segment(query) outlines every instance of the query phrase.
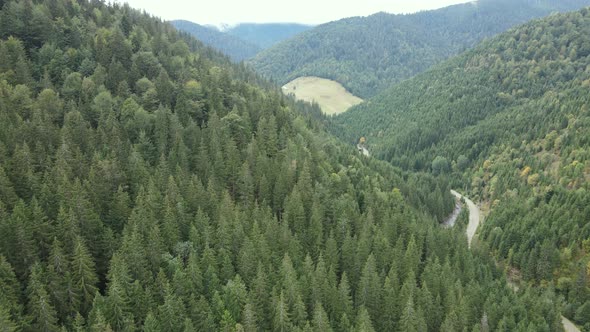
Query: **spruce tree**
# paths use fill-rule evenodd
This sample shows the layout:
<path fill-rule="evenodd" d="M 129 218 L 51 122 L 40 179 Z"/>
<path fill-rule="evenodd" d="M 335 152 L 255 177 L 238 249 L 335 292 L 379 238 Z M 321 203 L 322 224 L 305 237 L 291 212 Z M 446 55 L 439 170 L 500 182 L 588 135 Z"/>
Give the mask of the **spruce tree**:
<path fill-rule="evenodd" d="M 374 332 L 375 330 L 368 312 L 365 307 L 361 307 L 357 316 L 357 320 L 356 322 L 354 331 L 357 332 Z"/>
<path fill-rule="evenodd" d="M 313 314 L 312 325 L 313 331 L 321 332 L 319 331 L 328 332 L 333 331 L 328 316 L 320 302 L 316 302 L 314 306 L 314 310 Z"/>
<path fill-rule="evenodd" d="M 280 294 L 276 300 L 276 304 L 274 306 L 274 310 L 272 322 L 272 327 L 273 331 L 282 332 L 286 332 L 291 330 L 292 326 L 291 327 L 290 315 L 287 304 L 285 300 L 282 290 Z"/>
<path fill-rule="evenodd" d="M 76 299 L 78 303 L 81 313 L 85 314 L 90 310 L 97 288 L 98 278 L 96 274 L 95 265 L 93 260 L 82 238 L 80 236 L 76 237 L 70 263 L 72 271 L 73 290 L 76 295 Z"/>
<path fill-rule="evenodd" d="M 60 330 L 59 329 L 57 313 L 51 302 L 49 295 L 43 282 L 44 278 L 44 272 L 40 264 L 36 263 L 31 269 L 27 291 L 27 296 L 28 300 L 27 311 L 32 319 L 32 326 L 34 330 L 47 332 Z"/>

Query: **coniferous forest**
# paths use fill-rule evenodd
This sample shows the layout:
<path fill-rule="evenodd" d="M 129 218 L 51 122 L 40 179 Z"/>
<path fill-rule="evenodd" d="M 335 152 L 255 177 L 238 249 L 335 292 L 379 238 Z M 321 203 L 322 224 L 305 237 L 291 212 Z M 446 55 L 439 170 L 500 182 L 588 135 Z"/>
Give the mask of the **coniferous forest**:
<path fill-rule="evenodd" d="M 530 23 L 483 43 L 474 49 L 427 72 L 390 89 L 368 102 L 336 118 L 333 125 L 333 133 L 342 133 L 344 127 L 350 131 L 341 137 L 352 142 L 358 137 L 366 135 L 373 153 L 407 171 L 426 171 L 450 181 L 454 186 L 464 188 L 487 205 L 491 211 L 482 228 L 480 236 L 483 246 L 520 280 L 527 284 L 553 288 L 567 301 L 566 314 L 582 325 L 590 322 L 590 295 L 588 287 L 590 260 L 590 197 L 588 193 L 589 165 L 589 133 L 590 41 L 590 10 L 584 9 L 570 14 L 556 15 Z"/>
<path fill-rule="evenodd" d="M 560 246 L 558 252 L 549 250 L 554 228 L 540 228 L 533 239 L 522 238 L 522 252 L 511 247 L 517 232 L 499 227 L 519 212 L 518 199 L 505 202 L 498 197 L 509 180 L 524 188 L 515 176 L 494 180 L 496 191 L 489 190 L 494 175 L 506 170 L 500 154 L 479 170 L 475 156 L 465 162 L 465 172 L 481 172 L 482 183 L 473 191 L 507 205 L 506 215 L 495 214 L 481 232 L 487 245 L 468 247 L 465 229 L 469 215 L 463 211 L 453 229 L 440 226 L 456 205 L 449 191 L 463 179 L 441 166 L 439 171 L 365 157 L 327 132 L 337 126 L 314 105 L 296 102 L 242 64 L 237 64 L 165 22 L 124 5 L 94 0 L 0 0 L 0 327 L 2 331 L 476 331 L 562 331 L 560 313 L 565 312 L 582 324 L 590 321 L 586 270 L 577 278 L 551 283 L 552 270 L 540 268 L 548 251 L 554 263 L 579 262 L 585 248 Z M 584 107 L 568 103 L 568 117 L 556 116 L 552 145 L 534 134 L 524 143 L 504 146 L 508 153 L 522 146 L 532 150 L 522 161 L 529 188 L 522 200 L 534 207 L 538 217 L 528 216 L 533 223 L 564 201 L 587 209 L 582 198 L 587 188 L 578 172 L 571 175 L 572 183 L 551 182 L 536 154 L 561 151 L 563 157 L 583 163 L 584 150 L 574 150 L 568 142 L 584 143 L 588 136 L 573 134 L 582 128 Z M 521 28 L 523 37 L 534 41 L 536 30 L 560 20 L 582 41 L 588 36 L 576 26 L 588 27 L 588 12 L 556 17 Z M 517 264 L 535 264 L 518 293 L 510 288 L 499 260 Z M 577 43 L 565 37 L 557 43 L 560 27 L 546 35 L 549 54 L 529 63 L 538 64 L 555 53 Z M 525 58 L 501 59 L 511 34 L 487 43 L 487 47 L 498 47 L 498 57 L 489 61 L 510 66 Z M 543 94 L 558 104 L 560 94 L 576 94 L 582 101 L 584 89 Z M 582 64 L 574 61 L 562 74 L 571 79 Z M 498 72 L 492 78 L 503 84 L 515 84 Z M 576 46 L 576 59 L 589 55 Z M 525 106 L 532 99 L 511 101 Z M 542 66 L 536 74 L 551 75 Z M 530 107 L 532 113 L 551 110 Z M 542 93 L 531 88 L 530 96 Z M 414 150 L 417 159 L 424 152 Z"/>

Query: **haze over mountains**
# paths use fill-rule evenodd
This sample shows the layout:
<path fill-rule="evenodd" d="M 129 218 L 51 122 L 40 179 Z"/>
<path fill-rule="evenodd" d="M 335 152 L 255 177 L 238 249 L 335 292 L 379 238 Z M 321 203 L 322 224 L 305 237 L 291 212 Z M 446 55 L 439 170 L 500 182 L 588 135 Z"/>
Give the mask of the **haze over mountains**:
<path fill-rule="evenodd" d="M 171 21 L 171 23 L 174 27 L 193 36 L 205 44 L 229 56 L 234 61 L 239 62 L 254 56 L 262 50 L 260 46 L 246 41 L 238 37 L 222 32 L 215 28 L 201 25 L 192 22 L 181 20 Z"/>
<path fill-rule="evenodd" d="M 471 47 L 494 30 L 535 15 L 582 6 L 583 1 L 487 1 L 405 16 L 381 14 L 324 24 L 277 45 L 278 49 L 304 40 L 307 46 L 275 59 L 280 63 L 327 55 L 325 71 L 356 70 L 348 79 L 351 85 L 377 82 L 365 91 L 372 98 L 336 117 L 323 116 L 318 105 L 294 100 L 253 70 L 161 20 L 125 5 L 83 0 L 0 0 L 0 297 L 0 330 L 5 331 L 247 331 L 364 331 L 410 332 L 501 331 L 563 331 L 562 314 L 586 330 L 590 328 L 590 8 L 552 15 L 525 23 Z M 469 244 L 465 232 L 470 212 L 450 194 L 452 188 L 479 204 L 484 221 Z M 389 73 L 404 73 L 405 79 L 370 74 L 372 63 L 356 68 L 367 56 Z M 238 51 L 248 51 L 243 42 L 198 30 Z M 393 46 L 374 48 L 360 36 Z M 253 32 L 258 43 L 269 43 L 268 36 Z M 459 216 L 452 228 L 442 227 L 453 216 Z M 245 36 L 258 27 L 246 27 L 238 33 Z M 335 40 L 318 37 L 328 30 Z"/>
<path fill-rule="evenodd" d="M 396 15 L 380 13 L 367 17 L 354 17 L 324 24 L 262 52 L 249 62 L 260 74 L 284 84 L 300 76 L 316 76 L 337 81 L 355 95 L 365 98 L 371 96 L 395 83 L 411 77 L 437 63 L 470 48 L 483 39 L 504 31 L 520 23 L 558 11 L 574 10 L 590 4 L 589 0 L 482 0 L 474 2 L 406 15 Z"/>
<path fill-rule="evenodd" d="M 183 20 L 176 20 L 171 22 L 173 26 L 180 30 L 188 33 L 201 41 L 205 44 L 214 48 L 229 56 L 233 60 L 237 62 L 252 58 L 262 50 L 302 32 L 312 28 L 312 26 L 292 23 L 242 23 L 224 28 L 220 30 L 215 27 L 199 25 L 199 24 Z"/>

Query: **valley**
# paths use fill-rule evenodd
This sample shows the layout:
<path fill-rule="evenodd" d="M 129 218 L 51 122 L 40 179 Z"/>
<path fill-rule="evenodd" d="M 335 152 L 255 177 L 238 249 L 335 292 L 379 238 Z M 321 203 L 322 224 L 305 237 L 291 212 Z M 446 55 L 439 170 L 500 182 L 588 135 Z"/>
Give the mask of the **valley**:
<path fill-rule="evenodd" d="M 450 178 L 467 186 L 469 196 L 490 203 L 491 210 L 478 238 L 495 258 L 522 270 L 525 284 L 535 287 L 554 286 L 559 294 L 565 298 L 564 314 L 582 326 L 586 321 L 585 310 L 589 308 L 586 269 L 590 260 L 587 243 L 589 238 L 587 181 L 589 160 L 587 153 L 588 138 L 588 50 L 585 39 L 578 39 L 578 34 L 586 35 L 590 28 L 587 8 L 583 10 L 528 23 L 488 41 L 413 78 L 396 85 L 333 119 L 332 133 L 353 144 L 361 135 L 371 142 L 372 155 L 408 171 L 427 172 Z M 536 53 L 527 45 L 543 45 L 546 54 Z"/>
<path fill-rule="evenodd" d="M 451 190 L 451 193 L 459 200 L 463 199 L 468 208 L 469 212 L 469 221 L 468 225 L 466 229 L 466 236 L 467 236 L 469 245 L 470 245 L 477 230 L 480 224 L 482 214 L 477 205 L 467 198 L 463 196 L 454 190 Z M 580 332 L 579 328 L 567 318 L 562 316 L 561 318 L 562 320 L 563 328 L 565 332 Z M 519 289 L 517 285 L 513 285 L 509 279 L 508 281 L 510 289 L 511 288 L 517 293 Z M 451 227 L 455 226 L 454 225 L 454 221 L 448 225 Z"/>
<path fill-rule="evenodd" d="M 351 107 L 360 104 L 363 100 L 353 95 L 337 82 L 330 80 L 317 77 L 300 77 L 288 83 L 282 87 L 282 92 L 288 95 L 293 94 L 296 99 L 318 104 L 326 115 L 333 115 L 343 113 Z"/>
<path fill-rule="evenodd" d="M 146 12 L 147 2 L 111 2 L 88 0 L 0 0 L 0 307 L 0 330 L 8 332 L 112 331 L 335 332 L 417 332 L 590 331 L 590 23 L 590 0 L 483 0 L 404 14 L 366 11 L 371 0 L 347 3 L 328 11 L 315 2 L 311 13 L 303 2 L 266 6 L 255 0 L 244 6 L 220 0 L 205 6 L 184 0 L 171 0 Z M 243 23 L 218 28 L 205 24 L 238 17 Z M 359 16 L 328 16 L 349 8 Z M 412 7 L 405 0 L 395 4 L 401 12 Z"/>
<path fill-rule="evenodd" d="M 392 86 L 425 71 L 434 65 L 470 49 L 486 38 L 492 37 L 533 19 L 543 17 L 556 12 L 565 12 L 590 6 L 590 0 L 480 0 L 475 3 L 471 2 L 405 15 L 395 15 L 382 12 L 364 17 L 351 17 L 323 24 L 292 37 L 259 53 L 247 62 L 260 74 L 283 85 L 297 77 L 308 76 L 317 76 L 337 81 L 353 94 L 363 99 L 367 99 Z"/>

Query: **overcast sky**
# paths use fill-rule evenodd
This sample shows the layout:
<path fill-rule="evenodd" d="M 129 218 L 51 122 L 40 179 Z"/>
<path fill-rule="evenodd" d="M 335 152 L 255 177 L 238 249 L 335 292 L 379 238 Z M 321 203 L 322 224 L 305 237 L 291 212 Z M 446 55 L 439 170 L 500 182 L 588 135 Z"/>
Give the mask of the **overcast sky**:
<path fill-rule="evenodd" d="M 381 11 L 392 13 L 409 13 L 421 10 L 439 8 L 454 4 L 468 2 L 464 0 L 115 0 L 120 3 L 126 2 L 135 8 L 143 9 L 152 14 L 166 20 L 183 19 L 202 24 L 218 24 L 222 23 L 233 24 L 243 22 L 267 23 L 274 22 L 293 22 L 311 24 L 318 24 L 353 16 L 366 16 Z"/>

